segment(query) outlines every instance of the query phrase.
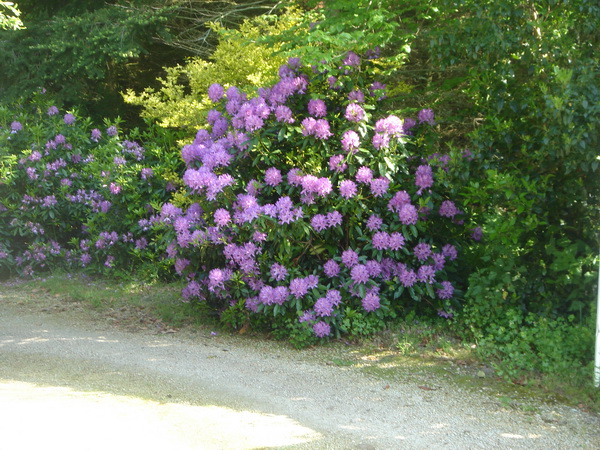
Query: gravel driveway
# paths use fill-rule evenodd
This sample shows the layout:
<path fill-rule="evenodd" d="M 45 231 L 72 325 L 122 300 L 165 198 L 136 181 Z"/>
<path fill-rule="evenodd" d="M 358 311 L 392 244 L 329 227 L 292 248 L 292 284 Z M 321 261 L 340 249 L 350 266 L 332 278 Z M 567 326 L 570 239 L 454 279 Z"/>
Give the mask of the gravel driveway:
<path fill-rule="evenodd" d="M 238 449 L 261 448 L 336 449 L 417 449 L 530 448 L 549 449 L 600 448 L 600 418 L 563 406 L 536 405 L 530 411 L 505 405 L 484 393 L 458 388 L 442 379 L 431 381 L 428 386 L 391 381 L 365 374 L 357 368 L 328 363 L 327 350 L 294 351 L 278 344 L 237 337 L 213 335 L 209 332 L 177 333 L 125 332 L 103 321 L 93 321 L 87 314 L 27 307 L 0 292 L 0 450 L 57 449 Z"/>

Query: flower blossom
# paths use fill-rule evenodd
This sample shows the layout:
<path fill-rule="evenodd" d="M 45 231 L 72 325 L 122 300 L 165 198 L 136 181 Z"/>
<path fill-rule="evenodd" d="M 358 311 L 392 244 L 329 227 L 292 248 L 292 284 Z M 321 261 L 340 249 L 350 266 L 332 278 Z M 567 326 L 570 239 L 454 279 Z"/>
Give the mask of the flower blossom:
<path fill-rule="evenodd" d="M 208 89 L 208 95 L 210 99 L 213 103 L 215 103 L 222 99 L 224 95 L 224 89 L 221 85 L 217 83 L 213 83 Z"/>
<path fill-rule="evenodd" d="M 448 299 L 452 297 L 454 292 L 454 288 L 451 282 L 447 281 L 443 281 L 440 283 L 442 287 L 440 288 L 436 291 L 437 295 L 440 299 Z"/>
<path fill-rule="evenodd" d="M 311 116 L 318 117 L 322 117 L 326 116 L 327 112 L 326 106 L 324 101 L 320 99 L 311 99 L 308 104 L 308 111 Z"/>
<path fill-rule="evenodd" d="M 98 128 L 94 128 L 91 132 L 90 139 L 95 142 L 97 142 L 101 139 L 102 135 L 102 133 Z"/>
<path fill-rule="evenodd" d="M 366 284 L 369 280 L 369 273 L 366 266 L 362 264 L 357 264 L 352 267 L 351 272 L 351 278 L 354 283 L 361 284 Z"/>
<path fill-rule="evenodd" d="M 316 315 L 322 317 L 331 316 L 333 313 L 333 307 L 334 307 L 333 303 L 330 298 L 325 297 L 321 297 L 315 302 L 314 309 Z"/>
<path fill-rule="evenodd" d="M 267 169 L 265 173 L 265 184 L 266 184 L 270 186 L 276 186 L 282 182 L 282 175 L 280 171 L 276 168 L 274 167 L 270 167 L 272 168 Z"/>
<path fill-rule="evenodd" d="M 360 58 L 355 52 L 351 51 L 349 51 L 346 56 L 343 62 L 344 65 L 349 66 L 356 67 L 360 65 Z"/>
<path fill-rule="evenodd" d="M 376 293 L 370 292 L 365 295 L 365 296 L 362 300 L 362 305 L 365 310 L 365 311 L 370 312 L 377 310 L 380 306 L 380 299 L 379 297 Z"/>
<path fill-rule="evenodd" d="M 330 335 L 331 331 L 331 329 L 330 325 L 323 321 L 322 321 L 315 323 L 313 326 L 313 330 L 316 336 L 320 338 Z"/>
<path fill-rule="evenodd" d="M 342 136 L 341 142 L 343 150 L 348 153 L 353 152 L 358 148 L 360 144 L 360 140 L 359 136 L 356 132 L 352 130 L 347 130 Z"/>
<path fill-rule="evenodd" d="M 68 113 L 64 115 L 63 120 L 66 125 L 73 125 L 76 119 L 74 115 L 70 113 Z"/>
<path fill-rule="evenodd" d="M 351 180 L 343 180 L 340 184 L 339 188 L 341 196 L 347 199 L 349 199 L 355 196 L 357 192 L 357 187 L 355 183 Z"/>
<path fill-rule="evenodd" d="M 442 255 L 444 256 L 450 260 L 454 260 L 456 259 L 458 254 L 457 250 L 454 246 L 450 244 L 446 244 L 442 249 Z"/>
<path fill-rule="evenodd" d="M 419 194 L 424 189 L 430 188 L 433 184 L 433 180 L 432 169 L 429 165 L 420 165 L 417 169 L 415 175 L 415 184 L 420 188 L 418 192 Z"/>
<path fill-rule="evenodd" d="M 419 261 L 424 261 L 432 255 L 432 251 L 430 245 L 426 243 L 419 243 L 414 247 L 413 252 Z"/>
<path fill-rule="evenodd" d="M 275 117 L 278 122 L 291 124 L 294 123 L 293 113 L 289 107 L 284 105 L 278 105 L 275 109 Z"/>
<path fill-rule="evenodd" d="M 275 263 L 271 265 L 270 270 L 271 278 L 276 281 L 281 281 L 285 279 L 287 277 L 288 273 L 286 267 L 280 264 L 276 263 Z"/>
<path fill-rule="evenodd" d="M 355 177 L 357 182 L 366 184 L 371 182 L 370 181 L 372 180 L 373 176 L 371 169 L 365 166 L 361 166 L 358 170 Z"/>
<path fill-rule="evenodd" d="M 344 172 L 347 168 L 348 167 L 347 163 L 344 162 L 344 155 L 340 154 L 338 154 L 330 157 L 329 164 L 329 169 L 332 171 L 340 172 Z"/>
<path fill-rule="evenodd" d="M 417 223 L 418 219 L 418 214 L 417 210 L 415 206 L 411 204 L 403 204 L 398 213 L 398 216 L 401 222 L 405 225 L 413 225 Z"/>
<path fill-rule="evenodd" d="M 428 123 L 431 125 L 435 125 L 434 114 L 434 112 L 430 109 L 424 109 L 420 111 L 419 110 L 418 117 L 419 123 Z"/>
<path fill-rule="evenodd" d="M 384 177 L 373 179 L 370 182 L 370 186 L 372 194 L 376 197 L 380 197 L 384 195 L 387 191 L 390 183 L 388 179 Z"/>
<path fill-rule="evenodd" d="M 378 215 L 372 214 L 369 218 L 367 222 L 367 228 L 371 231 L 375 231 L 380 229 L 383 223 L 383 221 Z"/>
<path fill-rule="evenodd" d="M 365 118 L 365 111 L 359 104 L 355 103 L 350 103 L 346 108 L 345 114 L 344 116 L 348 121 L 357 123 L 361 121 Z"/>
<path fill-rule="evenodd" d="M 372 240 L 372 245 L 375 249 L 380 250 L 384 250 L 388 248 L 389 246 L 389 234 L 380 230 L 373 235 Z"/>
<path fill-rule="evenodd" d="M 229 222 L 230 224 L 231 218 L 230 213 L 226 209 L 220 208 L 214 212 L 214 220 L 216 225 L 219 226 L 226 226 Z"/>
<path fill-rule="evenodd" d="M 439 214 L 444 217 L 452 218 L 460 212 L 453 202 L 449 200 L 444 200 L 446 201 L 443 201 L 439 209 Z"/>
<path fill-rule="evenodd" d="M 342 253 L 342 257 L 341 258 L 343 263 L 348 267 L 352 267 L 357 264 L 358 264 L 358 255 L 354 250 L 350 249 L 348 249 Z"/>
<path fill-rule="evenodd" d="M 325 263 L 323 267 L 325 275 L 331 278 L 335 277 L 339 274 L 340 270 L 339 264 L 335 261 L 331 259 Z"/>

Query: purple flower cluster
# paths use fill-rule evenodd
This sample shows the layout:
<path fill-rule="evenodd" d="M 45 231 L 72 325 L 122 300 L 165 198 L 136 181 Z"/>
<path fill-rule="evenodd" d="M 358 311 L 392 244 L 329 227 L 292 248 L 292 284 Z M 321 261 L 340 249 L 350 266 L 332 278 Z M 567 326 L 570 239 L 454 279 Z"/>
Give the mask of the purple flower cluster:
<path fill-rule="evenodd" d="M 352 153 L 356 151 L 360 145 L 360 137 L 355 131 L 351 130 L 347 130 L 343 135 L 341 141 L 342 147 L 344 151 L 348 153 Z"/>
<path fill-rule="evenodd" d="M 339 172 L 345 172 L 348 166 L 347 163 L 344 162 L 345 156 L 341 154 L 337 154 L 330 157 L 329 164 L 329 169 L 332 171 Z"/>
<path fill-rule="evenodd" d="M 272 266 L 271 264 L 270 270 L 271 278 L 276 281 L 282 281 L 287 277 L 288 273 L 288 271 L 286 267 L 280 264 L 276 263 L 275 262 Z"/>
<path fill-rule="evenodd" d="M 346 108 L 345 117 L 348 121 L 357 123 L 363 121 L 367 115 L 364 110 L 359 104 L 355 103 L 350 103 Z"/>
<path fill-rule="evenodd" d="M 272 286 L 263 286 L 260 291 L 258 298 L 260 302 L 265 305 L 275 305 L 273 304 L 282 305 L 288 298 L 290 293 L 288 288 L 284 286 L 270 287 Z"/>
<path fill-rule="evenodd" d="M 305 296 L 310 290 L 314 289 L 318 286 L 319 282 L 317 275 L 310 275 L 303 278 L 295 278 L 290 281 L 289 289 L 291 294 L 296 298 L 301 298 Z"/>
<path fill-rule="evenodd" d="M 403 248 L 405 243 L 405 239 L 401 232 L 396 232 L 390 233 L 379 231 L 373 235 L 372 240 L 372 244 L 374 249 L 381 250 L 390 250 L 394 251 L 399 250 Z"/>
<path fill-rule="evenodd" d="M 320 99 L 311 99 L 308 104 L 308 111 L 311 116 L 318 117 L 325 117 L 327 113 L 327 109 L 324 101 Z"/>
<path fill-rule="evenodd" d="M 225 290 L 225 283 L 231 279 L 233 272 L 229 269 L 225 269 L 215 268 L 210 271 L 208 277 L 208 290 L 212 292 L 220 291 Z"/>
<path fill-rule="evenodd" d="M 434 114 L 434 112 L 430 109 L 424 109 L 420 111 L 419 110 L 418 117 L 419 123 L 427 123 L 431 125 L 435 125 Z"/>
<path fill-rule="evenodd" d="M 315 119 L 312 117 L 306 117 L 302 122 L 302 134 L 305 136 L 313 136 L 318 139 L 325 140 L 329 139 L 332 135 L 330 128 L 329 122 L 325 119 Z"/>
<path fill-rule="evenodd" d="M 416 169 L 415 179 L 415 183 L 419 188 L 418 195 L 425 189 L 432 187 L 433 183 L 433 177 L 432 170 L 431 166 L 427 165 L 421 165 Z"/>
<path fill-rule="evenodd" d="M 444 200 L 446 201 L 443 201 L 439 209 L 439 214 L 442 216 L 452 218 L 458 214 L 460 213 L 460 212 L 453 202 L 449 200 Z"/>
<path fill-rule="evenodd" d="M 268 169 L 265 172 L 265 184 L 266 184 L 273 187 L 279 185 L 282 181 L 283 180 L 281 172 L 276 168 L 273 167 Z"/>
<path fill-rule="evenodd" d="M 340 194 L 343 198 L 349 199 L 353 197 L 357 194 L 357 187 L 355 183 L 351 180 L 343 180 L 340 184 L 339 188 Z"/>
<path fill-rule="evenodd" d="M 337 211 L 330 211 L 327 215 L 317 214 L 311 218 L 311 223 L 312 227 L 318 232 L 341 225 L 343 218 L 341 214 Z"/>
<path fill-rule="evenodd" d="M 399 139 L 404 134 L 403 123 L 401 119 L 393 115 L 391 115 L 386 118 L 377 121 L 375 127 L 375 133 L 372 139 L 373 146 L 377 149 L 388 148 L 390 144 L 390 139 L 393 138 Z"/>
<path fill-rule="evenodd" d="M 340 271 L 340 267 L 338 263 L 332 259 L 331 259 L 324 264 L 323 268 L 325 275 L 331 278 L 336 276 L 338 275 Z"/>
<path fill-rule="evenodd" d="M 341 294 L 338 290 L 332 289 L 328 290 L 325 296 L 318 299 L 315 303 L 313 307 L 314 311 L 314 315 L 320 317 L 328 317 L 333 315 L 334 309 L 341 304 L 342 300 Z"/>

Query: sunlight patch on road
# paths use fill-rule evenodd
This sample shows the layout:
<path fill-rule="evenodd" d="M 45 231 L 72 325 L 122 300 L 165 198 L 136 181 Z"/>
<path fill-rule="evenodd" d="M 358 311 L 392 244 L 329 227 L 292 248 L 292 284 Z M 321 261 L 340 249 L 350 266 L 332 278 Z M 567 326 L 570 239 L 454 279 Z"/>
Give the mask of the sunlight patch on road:
<path fill-rule="evenodd" d="M 63 387 L 50 387 L 15 381 L 3 381 L 0 385 L 0 449 L 5 450 L 31 448 L 42 448 L 50 450 L 128 448 L 184 450 L 189 449 L 242 449 L 289 446 L 308 443 L 319 439 L 323 436 L 285 416 L 237 410 L 216 406 L 203 406 L 158 402 L 100 392 L 82 392 Z"/>

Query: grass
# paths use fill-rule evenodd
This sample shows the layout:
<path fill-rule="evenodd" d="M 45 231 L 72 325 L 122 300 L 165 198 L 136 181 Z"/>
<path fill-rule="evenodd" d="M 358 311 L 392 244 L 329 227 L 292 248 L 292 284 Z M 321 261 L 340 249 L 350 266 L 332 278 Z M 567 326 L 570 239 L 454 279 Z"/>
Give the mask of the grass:
<path fill-rule="evenodd" d="M 180 292 L 182 287 L 181 283 L 161 283 L 151 284 L 133 281 L 114 283 L 107 280 L 80 275 L 55 274 L 44 278 L 19 282 L 18 287 L 18 292 L 45 293 L 47 298 L 55 298 L 67 303 L 81 305 L 94 311 L 118 319 L 119 323 L 130 328 L 138 324 L 147 325 L 152 323 L 159 327 L 167 328 L 178 328 L 189 326 L 215 325 L 215 320 L 202 305 L 181 302 Z"/>
<path fill-rule="evenodd" d="M 507 408 L 520 409 L 525 412 L 530 408 L 529 400 L 566 404 L 589 412 L 600 413 L 600 389 L 593 387 L 592 368 L 576 368 L 568 373 L 541 374 L 529 373 L 517 383 L 498 377 L 494 367 L 503 362 L 482 357 L 476 345 L 459 338 L 444 321 L 419 322 L 414 318 L 360 342 L 335 341 L 319 348 L 330 353 L 327 364 L 360 370 L 377 377 L 404 382 L 410 381 L 425 383 L 422 389 L 435 389 L 435 378 L 442 378 L 460 388 L 493 391 L 500 405 Z M 5 284 L 3 291 L 29 302 L 42 302 L 47 309 L 59 305 L 60 309 L 78 307 L 90 310 L 120 326 L 134 331 L 138 329 L 152 329 L 158 332 L 173 332 L 178 329 L 199 330 L 217 330 L 223 334 L 229 331 L 220 328 L 216 315 L 202 305 L 182 302 L 179 294 L 183 285 L 159 283 L 151 284 L 132 281 L 118 283 L 79 275 L 56 274 L 46 278 Z M 269 336 L 258 333 L 247 333 L 254 338 L 269 340 Z"/>

